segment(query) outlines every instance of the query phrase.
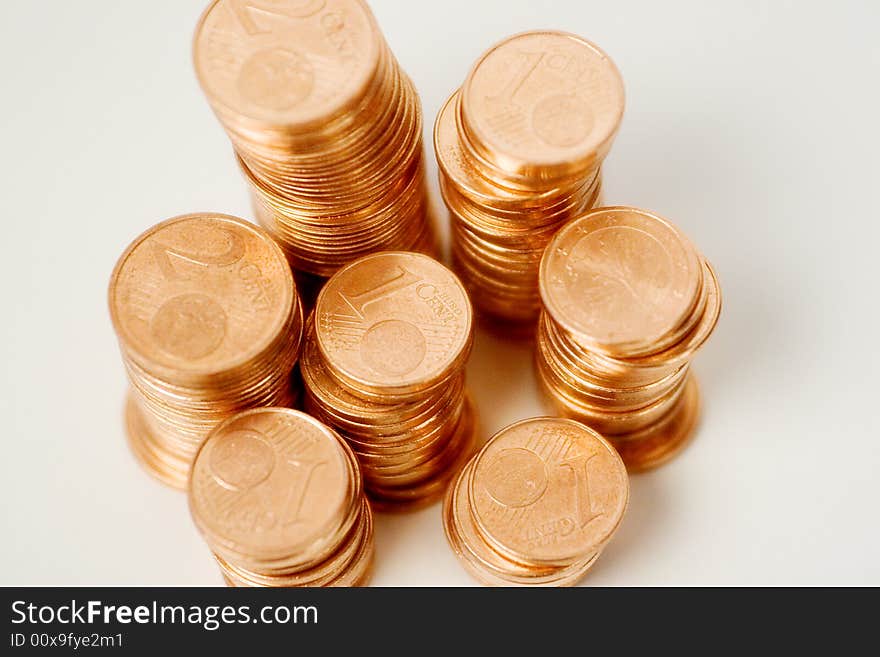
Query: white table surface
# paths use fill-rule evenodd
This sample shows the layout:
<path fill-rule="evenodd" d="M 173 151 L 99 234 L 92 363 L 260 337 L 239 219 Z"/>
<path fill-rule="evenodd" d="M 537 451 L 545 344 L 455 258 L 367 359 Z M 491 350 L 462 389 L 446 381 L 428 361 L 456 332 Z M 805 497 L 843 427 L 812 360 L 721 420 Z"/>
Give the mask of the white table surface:
<path fill-rule="evenodd" d="M 629 514 L 585 585 L 880 584 L 880 483 L 878 256 L 880 119 L 880 4 L 873 2 L 587 2 L 374 0 L 372 4 L 386 37 L 422 95 L 428 136 L 436 111 L 483 49 L 511 32 L 552 26 L 584 35 L 608 51 L 623 73 L 628 95 L 623 127 L 605 167 L 606 201 L 652 208 L 677 222 L 716 266 L 726 305 L 716 333 L 695 362 L 706 403 L 698 438 L 680 458 L 653 473 L 633 477 Z M 149 225 L 182 212 L 212 210 L 253 217 L 225 136 L 202 96 L 192 71 L 189 43 L 202 1 L 6 0 L 0 4 L 0 176 L 3 208 L 1 417 L 4 455 L 0 462 L 0 584 L 221 584 L 219 575 L 189 517 L 185 497 L 154 482 L 136 465 L 124 442 L 121 414 L 126 384 L 105 302 L 108 275 L 125 245 Z M 467 585 L 472 583 L 448 549 L 436 506 L 407 516 L 378 517 L 375 585 Z M 530 369 L 530 348 L 479 334 L 468 371 L 486 435 L 517 419 L 542 414 Z M 434 202 L 440 204 L 428 139 Z"/>

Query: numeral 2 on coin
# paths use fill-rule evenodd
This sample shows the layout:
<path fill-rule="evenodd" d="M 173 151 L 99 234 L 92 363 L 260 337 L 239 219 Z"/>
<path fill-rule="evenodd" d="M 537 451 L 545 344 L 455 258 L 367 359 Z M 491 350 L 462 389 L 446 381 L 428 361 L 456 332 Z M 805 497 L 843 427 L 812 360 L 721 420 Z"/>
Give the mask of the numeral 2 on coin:
<path fill-rule="evenodd" d="M 233 265 L 243 257 L 245 252 L 245 246 L 239 235 L 229 230 L 222 229 L 223 233 L 227 236 L 229 245 L 226 251 L 216 255 L 197 253 L 174 247 L 165 246 L 155 241 L 151 242 L 156 262 L 163 274 L 168 279 L 181 278 L 181 272 L 173 265 L 173 258 L 204 267 L 215 266 L 223 267 Z"/>
<path fill-rule="evenodd" d="M 326 4 L 326 0 L 301 0 L 297 2 L 286 2 L 284 9 L 263 7 L 245 0 L 227 0 L 239 23 L 248 34 L 252 36 L 269 32 L 272 30 L 261 28 L 254 19 L 254 14 L 258 13 L 273 17 L 304 18 L 312 15 L 322 10 Z"/>

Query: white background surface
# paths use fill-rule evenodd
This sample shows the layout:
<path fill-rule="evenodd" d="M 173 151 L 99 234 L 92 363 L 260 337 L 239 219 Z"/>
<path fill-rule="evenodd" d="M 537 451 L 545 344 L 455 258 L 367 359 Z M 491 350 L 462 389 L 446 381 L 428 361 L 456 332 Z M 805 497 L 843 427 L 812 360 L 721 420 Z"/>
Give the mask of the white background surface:
<path fill-rule="evenodd" d="M 421 93 L 428 132 L 439 107 L 484 48 L 510 33 L 543 26 L 581 33 L 608 51 L 623 73 L 629 98 L 622 129 L 605 168 L 607 201 L 653 208 L 679 224 L 716 266 L 726 304 L 717 331 L 695 362 L 707 405 L 695 443 L 671 465 L 633 479 L 630 509 L 621 529 L 585 583 L 594 585 L 685 584 L 880 584 L 880 425 L 878 421 L 878 185 L 880 141 L 880 5 L 874 2 L 587 2 L 374 0 L 371 4 L 394 51 Z M 3 446 L 0 462 L 0 584 L 221 584 L 220 577 L 189 517 L 185 497 L 148 479 L 126 450 L 121 419 L 125 381 L 105 302 L 107 279 L 122 248 L 147 226 L 179 213 L 212 210 L 253 217 L 226 138 L 200 93 L 189 61 L 191 37 L 202 1 L 4 0 L 0 6 L 0 180 L 3 188 L 0 416 Z M 378 518 L 376 585 L 463 585 L 472 583 L 446 546 L 437 506 L 411 515 Z M 480 335 L 468 371 L 486 435 L 515 420 L 541 413 L 532 378 L 529 348 Z"/>

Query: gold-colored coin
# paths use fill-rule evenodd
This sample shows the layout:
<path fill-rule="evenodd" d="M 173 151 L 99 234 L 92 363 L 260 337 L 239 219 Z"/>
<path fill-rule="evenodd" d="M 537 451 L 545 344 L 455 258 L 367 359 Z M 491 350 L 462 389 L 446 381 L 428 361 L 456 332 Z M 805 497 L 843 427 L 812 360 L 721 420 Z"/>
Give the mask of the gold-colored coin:
<path fill-rule="evenodd" d="M 466 292 L 456 276 L 437 261 L 421 254 L 391 252 L 368 256 L 342 269 L 325 285 L 318 298 L 315 311 L 316 342 L 330 369 L 353 389 L 364 395 L 400 397 L 436 387 L 461 368 L 469 353 L 472 343 L 472 313 Z"/>
<path fill-rule="evenodd" d="M 189 502 L 193 519 L 215 554 L 226 579 L 236 585 L 259 586 L 327 586 L 340 579 L 355 584 L 362 578 L 348 579 L 350 569 L 365 570 L 361 561 L 372 552 L 372 525 L 370 508 L 363 497 L 360 473 L 353 453 L 335 432 L 307 414 L 286 408 L 261 408 L 240 413 L 219 425 L 203 443 L 194 461 L 189 486 Z"/>
<path fill-rule="evenodd" d="M 600 435 L 580 423 L 565 419 L 548 417 L 524 420 L 499 431 L 458 475 L 447 493 L 444 505 L 444 526 L 450 545 L 468 572 L 486 585 L 569 586 L 580 580 L 592 566 L 619 526 L 628 502 L 629 485 L 625 467 L 617 453 Z"/>
<path fill-rule="evenodd" d="M 264 231 L 237 218 L 215 214 L 193 214 L 170 219 L 146 231 L 123 253 L 111 277 L 108 303 L 132 390 L 126 409 L 126 426 L 132 450 L 148 471 L 162 481 L 178 488 L 185 487 L 191 461 L 201 441 L 220 421 L 241 410 L 259 406 L 292 404 L 298 395 L 290 376 L 299 354 L 303 323 L 302 310 L 285 256 Z"/>
<path fill-rule="evenodd" d="M 631 471 L 641 471 L 664 463 L 688 443 L 699 417 L 699 394 L 688 364 L 711 334 L 720 316 L 721 292 L 712 267 L 671 223 L 652 213 L 629 207 L 598 208 L 567 224 L 549 243 L 541 264 L 540 287 L 544 308 L 537 332 L 535 365 L 538 381 L 552 407 L 561 414 L 590 425 L 613 442 Z"/>

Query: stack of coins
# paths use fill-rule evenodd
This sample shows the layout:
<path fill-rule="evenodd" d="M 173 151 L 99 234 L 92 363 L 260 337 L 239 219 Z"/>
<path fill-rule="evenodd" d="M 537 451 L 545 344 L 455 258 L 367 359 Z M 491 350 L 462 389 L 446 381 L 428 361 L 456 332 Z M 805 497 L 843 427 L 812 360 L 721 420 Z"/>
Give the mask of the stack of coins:
<path fill-rule="evenodd" d="M 215 214 L 194 214 L 174 218 L 153 227 L 134 241 L 120 258 L 110 280 L 109 308 L 132 389 L 126 413 L 130 446 L 151 474 L 169 485 L 184 488 L 193 456 L 206 435 L 222 420 L 243 409 L 259 406 L 293 404 L 294 397 L 289 378 L 299 354 L 303 322 L 301 308 L 289 266 L 282 252 L 264 231 L 235 217 Z"/>
<path fill-rule="evenodd" d="M 239 413 L 219 425 L 205 441 L 194 460 L 189 489 L 191 515 L 212 551 L 229 586 L 274 587 L 315 586 L 355 586 L 364 584 L 370 575 L 373 553 L 372 513 L 364 495 L 356 458 L 344 441 L 333 431 L 305 413 L 283 408 L 262 408 Z"/>
<path fill-rule="evenodd" d="M 327 277 L 343 265 L 371 252 L 399 249 L 431 252 L 434 248 L 424 170 L 420 102 L 413 87 L 386 44 L 368 7 L 360 0 L 282 0 L 252 4 L 239 0 L 215 0 L 203 15 L 195 34 L 194 57 L 196 72 L 206 96 L 233 143 L 241 168 L 250 184 L 257 217 L 284 248 L 294 268 Z"/>
<path fill-rule="evenodd" d="M 477 61 L 461 89 L 449 99 L 437 117 L 433 134 L 439 166 L 441 190 L 452 219 L 452 248 L 454 265 L 471 292 L 475 306 L 487 317 L 533 330 L 540 308 L 537 271 L 544 248 L 560 226 L 598 203 L 601 193 L 600 167 L 618 129 L 625 105 L 622 80 L 613 62 L 594 45 L 572 34 L 543 31 L 512 36 L 492 48 Z"/>
<path fill-rule="evenodd" d="M 557 418 L 533 418 L 518 422 L 498 432 L 460 473 L 446 495 L 443 515 L 446 534 L 452 548 L 467 570 L 480 581 L 491 586 L 570 586 L 579 581 L 592 566 L 619 526 L 628 503 L 629 485 L 625 466 L 613 447 L 596 432 L 573 420 Z"/>
<path fill-rule="evenodd" d="M 604 434 L 616 446 L 631 472 L 658 466 L 678 452 L 692 434 L 699 414 L 699 391 L 688 363 L 714 330 L 722 305 L 719 285 L 711 266 L 676 227 L 650 212 L 628 207 L 612 207 L 593 210 L 562 228 L 548 246 L 541 265 L 540 282 L 545 309 L 539 324 L 536 357 L 538 377 L 554 406 L 561 414 L 583 421 Z"/>
<path fill-rule="evenodd" d="M 319 295 L 313 316 L 308 320 L 301 367 L 307 410 L 340 432 L 359 457 L 369 497 L 382 508 L 408 508 L 428 503 L 441 496 L 450 478 L 474 450 L 475 414 L 465 389 L 463 369 L 472 345 L 472 313 L 466 292 L 455 275 L 433 259 L 418 253 L 390 252 L 369 256 L 345 267 L 329 280 Z"/>

